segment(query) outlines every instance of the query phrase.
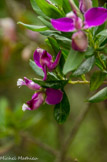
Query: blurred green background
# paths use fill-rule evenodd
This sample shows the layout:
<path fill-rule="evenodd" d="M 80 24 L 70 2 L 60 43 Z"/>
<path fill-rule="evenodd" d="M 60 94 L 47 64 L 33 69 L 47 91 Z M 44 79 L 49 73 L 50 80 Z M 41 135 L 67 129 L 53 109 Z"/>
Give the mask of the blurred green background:
<path fill-rule="evenodd" d="M 35 111 L 30 111 L 22 112 L 22 104 L 31 99 L 33 92 L 27 88 L 23 87 L 19 89 L 16 84 L 18 78 L 22 78 L 25 76 L 29 78 L 36 77 L 35 73 L 32 70 L 29 65 L 29 59 L 33 59 L 33 53 L 35 49 L 39 46 L 39 47 L 47 49 L 47 45 L 45 43 L 45 38 L 38 33 L 29 31 L 16 23 L 19 21 L 30 24 L 40 24 L 40 20 L 37 20 L 37 15 L 33 11 L 30 4 L 30 0 L 0 0 L 0 156 L 9 156 L 13 157 L 22 156 L 37 157 L 39 162 L 54 162 L 56 158 L 47 151 L 48 150 L 43 149 L 37 144 L 35 140 L 39 138 L 41 141 L 41 143 L 45 143 L 54 148 L 59 150 L 74 123 L 76 118 L 80 112 L 86 105 L 85 99 L 89 97 L 89 89 L 88 85 L 75 85 L 73 86 L 69 85 L 65 87 L 70 103 L 71 107 L 71 111 L 68 119 L 64 125 L 58 125 L 54 119 L 53 114 L 53 106 L 44 105 Z M 79 130 L 76 137 L 73 142 L 68 152 L 69 155 L 73 158 L 78 160 L 78 162 L 107 162 L 107 107 L 106 103 L 103 102 L 97 105 L 93 104 L 90 108 L 90 110 Z M 17 161 L 16 159 L 11 161 Z"/>

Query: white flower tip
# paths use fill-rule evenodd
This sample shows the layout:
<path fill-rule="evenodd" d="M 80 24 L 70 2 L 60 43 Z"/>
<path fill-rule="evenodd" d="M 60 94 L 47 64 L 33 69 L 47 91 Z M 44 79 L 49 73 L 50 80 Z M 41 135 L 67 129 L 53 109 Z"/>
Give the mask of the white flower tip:
<path fill-rule="evenodd" d="M 72 11 L 68 13 L 67 12 L 66 17 L 71 18 L 74 16 L 75 16 L 75 15 Z"/>
<path fill-rule="evenodd" d="M 43 53 L 43 49 L 39 48 L 37 48 L 37 52 L 39 53 Z"/>
<path fill-rule="evenodd" d="M 22 109 L 24 111 L 26 111 L 28 108 L 27 104 L 23 104 Z"/>
<path fill-rule="evenodd" d="M 17 86 L 20 88 L 23 84 L 24 86 L 24 82 L 23 79 L 18 79 L 17 84 Z"/>

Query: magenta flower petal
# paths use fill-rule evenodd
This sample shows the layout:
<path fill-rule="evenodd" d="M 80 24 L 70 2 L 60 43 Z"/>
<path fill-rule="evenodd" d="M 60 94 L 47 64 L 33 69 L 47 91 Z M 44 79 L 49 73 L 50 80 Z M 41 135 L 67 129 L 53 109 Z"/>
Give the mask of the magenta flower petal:
<path fill-rule="evenodd" d="M 25 103 L 26 106 L 24 107 L 23 105 L 23 110 L 27 109 L 28 110 L 33 110 L 39 108 L 40 106 L 44 101 L 44 93 L 40 92 L 39 92 L 37 93 L 36 93 L 33 95 L 31 100 L 27 102 L 27 105 Z M 28 108 L 27 106 L 28 105 Z"/>
<path fill-rule="evenodd" d="M 47 95 L 45 102 L 50 105 L 54 105 L 60 103 L 63 97 L 63 92 L 60 90 L 49 88 L 47 88 L 46 91 L 46 97 Z"/>
<path fill-rule="evenodd" d="M 38 90 L 42 87 L 36 83 L 35 83 L 31 80 L 27 79 L 29 78 L 24 77 L 24 81 L 23 79 L 18 79 L 17 84 L 18 87 L 19 85 L 19 88 L 24 85 L 33 90 Z"/>
<path fill-rule="evenodd" d="M 40 62 L 40 58 L 43 52 L 43 49 L 37 48 L 34 53 L 34 60 L 38 67 L 39 66 L 41 69 L 42 67 Z"/>
<path fill-rule="evenodd" d="M 36 83 L 35 83 L 31 80 L 27 79 L 29 78 L 24 77 L 24 80 L 27 87 L 33 90 L 38 90 L 42 87 Z"/>
<path fill-rule="evenodd" d="M 34 53 L 34 60 L 37 66 L 39 66 L 41 69 L 43 65 L 46 64 L 48 66 L 49 62 L 51 62 L 52 58 L 52 57 L 47 51 L 40 48 L 37 48 Z"/>
<path fill-rule="evenodd" d="M 44 79 L 44 82 L 47 78 L 47 68 L 45 64 L 42 69 L 43 69 L 44 75 L 43 81 Z"/>
<path fill-rule="evenodd" d="M 50 65 L 49 69 L 50 71 L 54 69 L 55 69 L 58 64 L 60 60 L 61 55 L 61 51 L 60 50 L 56 57 L 55 61 Z"/>
<path fill-rule="evenodd" d="M 70 18 L 65 17 L 63 18 L 55 19 L 51 19 L 51 23 L 53 27 L 57 30 L 64 32 L 68 32 L 73 31 L 75 30 L 75 26 L 73 20 Z"/>
<path fill-rule="evenodd" d="M 57 56 L 55 61 L 53 63 L 52 57 L 47 51 L 39 48 L 34 52 L 34 60 L 37 66 L 41 68 L 42 68 L 43 72 L 44 72 L 44 76 L 43 80 L 46 80 L 47 78 L 47 73 L 48 71 L 52 71 L 58 64 L 61 56 L 61 51 L 59 52 Z"/>
<path fill-rule="evenodd" d="M 84 21 L 85 25 L 85 28 L 88 28 L 98 26 L 102 24 L 106 21 L 107 17 L 107 9 L 100 7 L 96 8 L 92 8 L 87 11 L 84 16 L 85 16 L 85 23 Z"/>
<path fill-rule="evenodd" d="M 52 57 L 48 52 L 44 50 L 41 56 L 40 61 L 42 68 L 45 64 L 48 68 L 49 67 L 52 61 Z"/>

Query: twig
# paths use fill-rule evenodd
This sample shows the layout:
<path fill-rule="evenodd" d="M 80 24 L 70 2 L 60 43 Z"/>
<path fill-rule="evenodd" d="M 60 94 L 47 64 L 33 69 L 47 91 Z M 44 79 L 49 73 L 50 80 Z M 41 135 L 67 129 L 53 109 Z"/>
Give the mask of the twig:
<path fill-rule="evenodd" d="M 58 151 L 53 148 L 42 142 L 38 139 L 37 139 L 29 134 L 24 132 L 22 133 L 21 134 L 22 137 L 27 138 L 25 139 L 37 145 L 45 150 L 53 155 L 57 157 L 59 153 Z"/>
<path fill-rule="evenodd" d="M 0 148 L 0 155 L 2 155 L 6 153 L 12 149 L 14 145 L 14 143 L 12 142 L 10 143 L 8 143 L 8 144 L 1 147 Z"/>
<path fill-rule="evenodd" d="M 68 83 L 71 84 L 90 84 L 90 81 L 86 81 L 88 80 L 84 81 L 79 81 L 81 80 L 73 81 L 69 80 Z M 107 84 L 107 81 L 104 81 L 103 84 Z"/>
<path fill-rule="evenodd" d="M 65 161 L 64 160 L 66 156 L 67 151 L 69 147 L 73 141 L 82 123 L 85 118 L 85 117 L 88 112 L 90 108 L 90 102 L 86 107 L 86 109 L 85 107 L 77 118 L 71 131 L 63 145 L 62 148 L 60 155 L 59 162 Z"/>
<path fill-rule="evenodd" d="M 96 104 L 97 107 L 101 117 L 102 121 L 103 124 L 106 131 L 107 131 L 107 112 L 105 108 L 104 110 L 104 103 L 100 103 Z"/>
<path fill-rule="evenodd" d="M 26 132 L 21 132 L 21 136 L 27 140 L 31 142 L 36 145 L 37 145 L 41 148 L 45 150 L 50 153 L 56 157 L 56 159 L 60 159 L 57 157 L 59 157 L 60 153 L 58 150 L 56 150 L 48 145 L 44 143 L 38 139 L 37 139 Z M 66 157 L 66 161 L 69 162 L 75 162 L 75 160 L 74 160 L 70 157 Z"/>

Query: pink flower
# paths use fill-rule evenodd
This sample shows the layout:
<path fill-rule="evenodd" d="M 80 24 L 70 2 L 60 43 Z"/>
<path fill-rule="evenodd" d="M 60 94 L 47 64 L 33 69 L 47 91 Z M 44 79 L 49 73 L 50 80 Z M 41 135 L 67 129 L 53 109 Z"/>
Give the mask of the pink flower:
<path fill-rule="evenodd" d="M 55 69 L 57 66 L 59 62 L 61 56 L 61 52 L 60 50 L 57 56 L 55 61 L 52 60 L 52 57 L 47 51 L 40 48 L 37 48 L 35 52 L 34 53 L 34 60 L 37 66 L 43 70 L 44 74 L 44 76 L 43 80 L 46 80 L 47 78 L 47 71 L 51 71 Z"/>
<path fill-rule="evenodd" d="M 22 109 L 23 111 L 28 110 L 34 110 L 40 107 L 43 103 L 44 102 L 45 102 L 50 105 L 55 105 L 61 102 L 61 101 L 63 97 L 63 92 L 61 90 L 57 89 L 50 88 L 42 89 L 41 86 L 35 83 L 31 80 L 30 80 L 25 77 L 24 76 L 24 80 L 22 79 L 18 79 L 17 84 L 20 87 L 24 85 L 25 85 L 29 88 L 33 90 L 34 90 L 38 91 L 33 94 L 35 95 L 33 95 L 31 100 L 26 102 L 26 104 L 23 104 Z"/>
<path fill-rule="evenodd" d="M 51 23 L 54 28 L 59 31 L 65 32 L 69 32 L 76 31 L 78 32 L 75 34 L 73 34 L 72 39 L 73 39 L 72 46 L 73 49 L 78 51 L 85 51 L 87 49 L 88 45 L 88 43 L 85 32 L 81 30 L 84 29 L 85 29 L 98 26 L 104 23 L 107 19 L 107 9 L 100 7 L 95 8 L 91 8 L 91 4 L 92 5 L 90 0 L 80 0 L 79 2 L 80 8 L 80 9 L 84 15 L 84 22 L 77 16 L 77 12 L 76 9 L 72 3 L 71 7 L 73 8 L 73 12 L 67 14 L 67 17 L 65 17 L 57 19 L 51 19 Z M 81 38 L 81 43 L 83 43 L 84 48 L 81 49 L 74 46 L 78 46 L 78 43 L 76 44 L 75 40 L 79 42 L 79 38 L 78 40 L 76 39 L 81 37 L 79 36 L 83 36 Z M 85 42 L 84 40 L 86 40 L 86 44 Z M 71 1 L 70 2 L 71 4 Z"/>

